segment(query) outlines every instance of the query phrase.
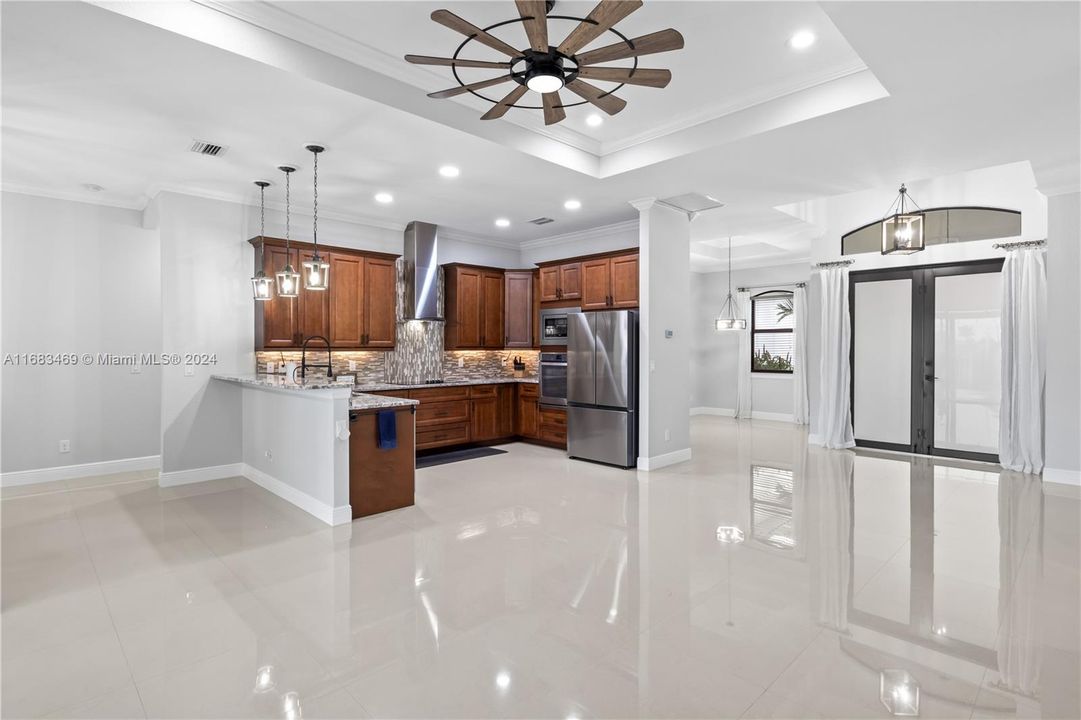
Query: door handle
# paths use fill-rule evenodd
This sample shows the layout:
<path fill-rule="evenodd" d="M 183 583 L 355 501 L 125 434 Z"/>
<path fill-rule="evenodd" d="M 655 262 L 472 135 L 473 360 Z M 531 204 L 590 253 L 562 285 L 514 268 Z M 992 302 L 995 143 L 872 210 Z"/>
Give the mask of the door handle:
<path fill-rule="evenodd" d="M 934 376 L 929 374 L 924 376 L 925 381 L 936 381 L 940 379 L 939 376 Z"/>

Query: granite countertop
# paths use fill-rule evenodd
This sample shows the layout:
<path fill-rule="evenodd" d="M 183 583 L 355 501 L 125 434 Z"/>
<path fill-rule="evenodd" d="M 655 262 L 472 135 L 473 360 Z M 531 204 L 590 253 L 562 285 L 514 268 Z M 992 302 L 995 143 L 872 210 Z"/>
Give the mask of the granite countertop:
<path fill-rule="evenodd" d="M 410 399 L 400 398 L 387 396 L 364 394 L 354 394 L 350 400 L 350 410 L 378 410 L 419 405 L 419 401 Z"/>
<path fill-rule="evenodd" d="M 449 386 L 464 386 L 498 384 L 537 384 L 539 380 L 535 377 L 514 378 L 510 377 L 494 378 L 451 379 L 439 383 L 429 384 L 424 383 L 416 384 L 368 383 L 357 384 L 353 390 L 360 392 L 387 391 L 415 389 L 434 388 Z"/>
<path fill-rule="evenodd" d="M 285 390 L 302 391 L 333 389 L 351 389 L 354 385 L 350 382 L 339 382 L 335 380 L 328 380 L 324 375 L 314 375 L 310 378 L 294 382 L 287 381 L 284 375 L 255 374 L 251 375 L 231 375 L 213 374 L 213 379 L 260 387 Z"/>

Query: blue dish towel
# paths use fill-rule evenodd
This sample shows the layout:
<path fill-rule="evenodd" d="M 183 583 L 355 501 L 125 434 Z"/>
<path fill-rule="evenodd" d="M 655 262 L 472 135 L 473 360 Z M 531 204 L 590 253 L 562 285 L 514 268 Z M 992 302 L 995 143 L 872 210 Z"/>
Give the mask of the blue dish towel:
<path fill-rule="evenodd" d="M 396 426 L 396 412 L 392 410 L 379 411 L 377 417 L 378 439 L 378 447 L 383 450 L 390 449 L 394 449 L 397 447 Z"/>

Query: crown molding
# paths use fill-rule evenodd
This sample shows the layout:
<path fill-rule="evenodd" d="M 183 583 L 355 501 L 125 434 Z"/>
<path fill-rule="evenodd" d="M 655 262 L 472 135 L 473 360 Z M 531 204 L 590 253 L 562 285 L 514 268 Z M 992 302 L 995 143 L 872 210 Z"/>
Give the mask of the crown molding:
<path fill-rule="evenodd" d="M 634 219 L 580 231 L 576 231 L 537 239 L 521 243 L 519 247 L 524 250 L 585 241 L 596 239 L 631 230 L 637 232 L 639 225 L 639 219 Z"/>
<path fill-rule="evenodd" d="M 517 251 L 524 246 L 511 241 L 501 240 L 458 230 L 444 226 L 438 226 L 438 236 L 448 240 L 486 246 L 512 250 Z"/>
<path fill-rule="evenodd" d="M 0 186 L 1 191 L 51 199 L 77 202 L 99 206 L 138 211 L 144 210 L 147 204 L 147 198 L 135 200 L 105 193 L 92 193 L 88 191 L 79 192 L 54 189 L 7 182 L 2 182 Z"/>

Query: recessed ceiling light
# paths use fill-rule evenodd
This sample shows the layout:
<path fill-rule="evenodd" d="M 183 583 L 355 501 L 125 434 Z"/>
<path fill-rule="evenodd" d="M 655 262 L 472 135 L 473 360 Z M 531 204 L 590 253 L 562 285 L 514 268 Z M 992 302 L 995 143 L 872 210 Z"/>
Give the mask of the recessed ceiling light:
<path fill-rule="evenodd" d="M 575 199 L 571 199 L 564 202 L 564 208 L 568 210 L 578 210 L 581 206 L 581 202 Z"/>
<path fill-rule="evenodd" d="M 594 113 L 587 116 L 586 120 L 586 124 L 592 127 L 600 126 L 603 122 L 603 118 L 598 114 Z"/>
<path fill-rule="evenodd" d="M 455 178 L 460 175 L 460 171 L 458 167 L 451 165 L 445 165 L 439 168 L 439 174 L 444 177 L 449 178 Z"/>
<path fill-rule="evenodd" d="M 510 223 L 509 219 L 503 218 L 499 218 L 495 220 L 495 224 L 497 227 L 504 228 L 509 227 L 511 223 Z"/>
<path fill-rule="evenodd" d="M 379 192 L 375 194 L 374 199 L 379 203 L 383 204 L 387 204 L 392 203 L 394 199 L 393 195 L 387 192 Z"/>
<path fill-rule="evenodd" d="M 816 37 L 814 33 L 808 30 L 801 30 L 792 35 L 788 42 L 789 47 L 796 50 L 802 50 L 808 48 L 815 43 Z"/>

